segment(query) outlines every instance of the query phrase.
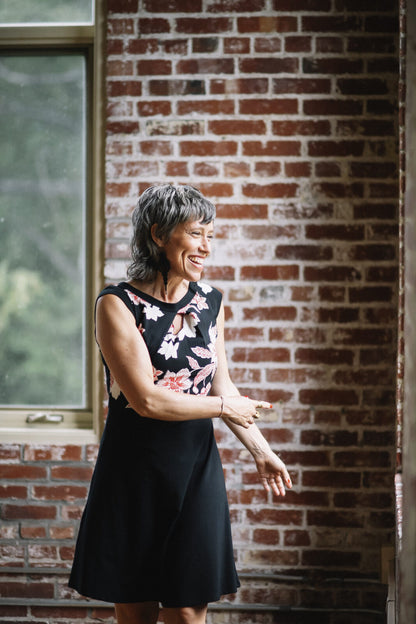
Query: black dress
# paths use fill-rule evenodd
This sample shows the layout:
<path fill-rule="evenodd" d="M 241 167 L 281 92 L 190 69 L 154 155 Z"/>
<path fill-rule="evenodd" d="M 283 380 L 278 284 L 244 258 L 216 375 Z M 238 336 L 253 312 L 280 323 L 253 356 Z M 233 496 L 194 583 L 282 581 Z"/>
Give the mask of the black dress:
<path fill-rule="evenodd" d="M 222 595 L 235 592 L 239 584 L 234 562 L 228 506 L 222 468 L 213 432 L 212 419 L 169 422 L 142 417 L 132 409 L 105 365 L 109 398 L 109 410 L 87 502 L 81 522 L 69 585 L 83 595 L 108 602 L 131 602 L 156 601 L 167 607 L 197 606 L 219 599 Z M 105 289 L 98 295 L 112 294 L 121 298 L 135 317 L 138 330 L 142 333 L 151 357 L 155 383 L 175 391 L 203 395 L 209 394 L 216 367 L 216 322 L 222 294 L 204 283 L 190 283 L 188 293 L 177 303 L 164 303 L 123 282 Z M 177 314 L 183 314 L 183 326 L 175 336 L 171 323 Z"/>

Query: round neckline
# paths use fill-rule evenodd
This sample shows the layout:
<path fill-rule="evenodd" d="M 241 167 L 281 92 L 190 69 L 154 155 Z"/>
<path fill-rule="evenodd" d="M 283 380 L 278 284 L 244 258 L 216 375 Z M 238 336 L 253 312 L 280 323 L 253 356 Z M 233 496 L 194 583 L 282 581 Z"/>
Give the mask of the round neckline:
<path fill-rule="evenodd" d="M 178 308 L 179 309 L 188 303 L 193 297 L 196 291 L 195 287 L 193 282 L 189 282 L 188 290 L 182 298 L 177 302 L 166 302 L 154 297 L 151 295 L 142 291 L 131 284 L 127 282 L 123 281 L 117 285 L 121 287 L 125 287 L 145 300 L 154 305 L 168 309 L 172 310 Z"/>

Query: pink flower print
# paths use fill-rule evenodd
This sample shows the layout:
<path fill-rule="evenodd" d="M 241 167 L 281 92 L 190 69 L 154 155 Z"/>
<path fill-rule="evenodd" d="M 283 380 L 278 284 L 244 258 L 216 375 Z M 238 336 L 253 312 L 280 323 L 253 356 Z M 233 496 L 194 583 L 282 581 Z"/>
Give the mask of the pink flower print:
<path fill-rule="evenodd" d="M 193 347 L 191 350 L 198 356 L 202 358 L 209 359 L 212 357 L 212 351 L 209 349 L 201 347 Z"/>
<path fill-rule="evenodd" d="M 163 371 L 157 370 L 153 365 L 153 378 L 154 382 L 156 382 L 158 378 L 162 373 L 163 375 Z"/>
<path fill-rule="evenodd" d="M 144 303 L 144 302 L 141 298 L 130 291 L 131 290 L 125 289 L 125 291 L 128 295 L 130 299 L 135 305 L 139 305 L 140 303 Z"/>
<path fill-rule="evenodd" d="M 209 306 L 206 302 L 206 298 L 202 296 L 198 293 L 197 292 L 190 303 L 190 305 L 192 305 L 196 306 L 199 311 L 203 310 L 204 309 L 208 309 Z"/>
<path fill-rule="evenodd" d="M 121 390 L 117 382 L 110 372 L 110 394 L 114 399 L 118 399 L 119 395 L 120 397 Z"/>
<path fill-rule="evenodd" d="M 206 379 L 215 369 L 215 363 L 211 363 L 206 366 L 200 370 L 200 371 L 196 376 L 194 380 L 194 387 L 196 387 Z"/>
<path fill-rule="evenodd" d="M 167 371 L 164 377 L 157 381 L 157 385 L 165 387 L 176 392 L 183 392 L 188 389 L 192 386 L 192 381 L 189 379 L 190 375 L 190 371 L 184 368 L 176 373 L 175 372 Z"/>

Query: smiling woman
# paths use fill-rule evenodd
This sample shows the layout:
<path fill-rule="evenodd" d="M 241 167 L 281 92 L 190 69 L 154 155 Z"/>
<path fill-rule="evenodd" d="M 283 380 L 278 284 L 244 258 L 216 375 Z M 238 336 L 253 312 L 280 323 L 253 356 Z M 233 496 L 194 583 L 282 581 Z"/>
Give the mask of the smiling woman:
<path fill-rule="evenodd" d="M 194 188 L 166 186 L 148 188 L 140 198 L 133 215 L 132 262 L 128 271 L 130 281 L 107 287 L 99 296 L 96 309 L 96 336 L 105 365 L 109 398 L 109 411 L 87 503 L 80 527 L 70 585 L 83 595 L 115 603 L 118 624 L 153 624 L 158 620 L 159 603 L 163 604 L 165 624 L 200 624 L 204 622 L 208 603 L 235 591 L 239 584 L 234 562 L 228 507 L 223 472 L 214 436 L 212 418 L 221 417 L 252 454 L 264 487 L 280 497 L 291 484 L 285 465 L 272 451 L 254 423 L 260 408 L 271 408 L 269 403 L 241 396 L 229 377 L 224 344 L 224 312 L 221 293 L 200 280 L 205 261 L 211 250 L 215 207 Z"/>

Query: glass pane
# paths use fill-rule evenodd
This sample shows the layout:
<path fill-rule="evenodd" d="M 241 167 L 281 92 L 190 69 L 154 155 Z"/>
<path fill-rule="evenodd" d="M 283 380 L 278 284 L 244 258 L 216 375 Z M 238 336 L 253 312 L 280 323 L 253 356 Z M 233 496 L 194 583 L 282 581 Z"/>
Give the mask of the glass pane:
<path fill-rule="evenodd" d="M 0 0 L 0 24 L 31 24 L 36 23 L 45 24 L 56 23 L 60 24 L 71 23 L 93 23 L 93 0 Z"/>
<path fill-rule="evenodd" d="M 85 399 L 85 304 L 86 134 L 85 120 L 86 98 L 86 60 L 82 54 L 59 54 L 55 55 L 0 55 L 0 204 L 0 404 L 12 406 L 37 405 L 67 407 L 84 407 Z"/>

